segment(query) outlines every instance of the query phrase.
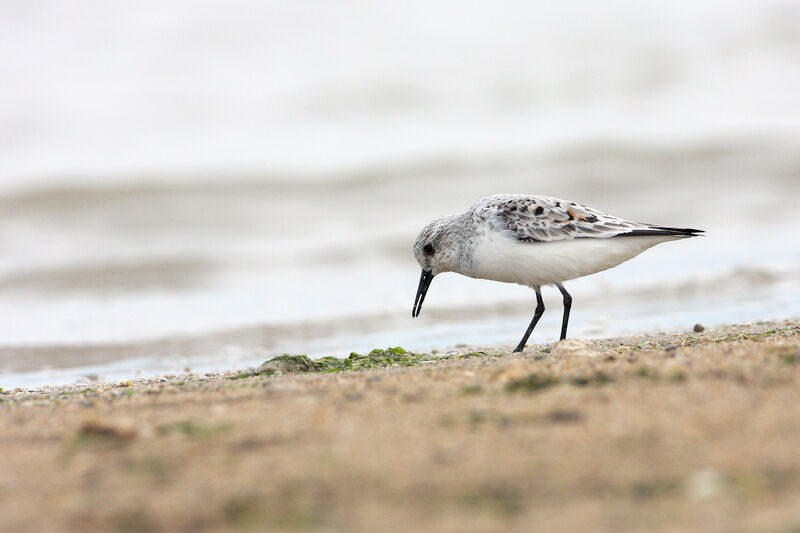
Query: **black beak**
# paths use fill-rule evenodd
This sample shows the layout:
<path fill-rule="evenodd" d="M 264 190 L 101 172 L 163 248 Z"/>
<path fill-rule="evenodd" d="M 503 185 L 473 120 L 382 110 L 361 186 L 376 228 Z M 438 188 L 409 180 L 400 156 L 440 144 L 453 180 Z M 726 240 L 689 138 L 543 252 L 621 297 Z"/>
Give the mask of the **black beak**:
<path fill-rule="evenodd" d="M 416 317 L 420 314 L 423 301 L 434 276 L 430 270 L 424 270 L 423 268 L 421 275 L 419 284 L 412 312 L 412 317 Z"/>

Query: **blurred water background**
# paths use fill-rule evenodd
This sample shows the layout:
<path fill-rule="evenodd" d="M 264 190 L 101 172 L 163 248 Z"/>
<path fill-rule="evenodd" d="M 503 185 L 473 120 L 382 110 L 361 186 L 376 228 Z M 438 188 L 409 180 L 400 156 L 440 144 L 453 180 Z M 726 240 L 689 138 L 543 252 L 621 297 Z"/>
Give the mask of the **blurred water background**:
<path fill-rule="evenodd" d="M 248 367 L 280 352 L 340 355 L 386 345 L 444 352 L 459 343 L 514 344 L 532 315 L 534 297 L 529 289 L 445 274 L 434 281 L 421 319 L 410 316 L 419 270 L 409 250 L 418 230 L 434 216 L 461 211 L 483 195 L 501 192 L 532 193 L 569 198 L 636 221 L 704 228 L 708 237 L 661 245 L 617 269 L 572 282 L 572 336 L 607 336 L 800 315 L 800 6 L 795 1 L 603 2 L 416 2 L 145 1 L 133 3 L 66 0 L 55 2 L 0 2 L 0 350 L 0 388 L 172 373 Z M 555 341 L 561 316 L 560 296 L 547 290 L 547 311 L 532 342 Z"/>

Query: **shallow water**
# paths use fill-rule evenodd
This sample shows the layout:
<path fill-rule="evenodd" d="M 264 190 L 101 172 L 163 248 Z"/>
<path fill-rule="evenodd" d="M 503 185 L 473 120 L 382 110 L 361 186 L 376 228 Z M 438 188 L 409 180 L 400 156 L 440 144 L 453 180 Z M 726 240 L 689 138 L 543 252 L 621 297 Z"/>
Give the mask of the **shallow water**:
<path fill-rule="evenodd" d="M 659 3 L 613 6 L 616 16 L 595 12 L 594 4 L 533 10 L 527 3 L 506 3 L 519 17 L 499 17 L 491 10 L 438 2 L 427 8 L 443 15 L 456 9 L 464 20 L 446 30 L 388 7 L 365 7 L 359 23 L 331 8 L 239 3 L 227 11 L 175 2 L 146 16 L 139 9 L 93 5 L 95 23 L 66 13 L 87 9 L 78 1 L 64 3 L 65 13 L 21 7 L 1 18 L 0 61 L 16 82 L 1 85 L 0 186 L 0 388 L 69 382 L 91 374 L 103 379 L 251 366 L 279 352 L 340 355 L 386 345 L 445 350 L 459 343 L 515 344 L 531 317 L 534 297 L 529 289 L 447 275 L 435 279 L 420 319 L 409 317 L 419 270 L 409 250 L 418 230 L 434 216 L 463 210 L 483 195 L 504 192 L 536 193 L 572 199 L 632 220 L 706 229 L 707 237 L 661 245 L 614 270 L 572 282 L 572 336 L 601 336 L 800 315 L 800 116 L 794 88 L 799 87 L 800 14 L 793 4 L 709 3 L 678 12 Z M 533 342 L 554 341 L 560 320 L 560 298 L 547 291 L 547 310 Z"/>

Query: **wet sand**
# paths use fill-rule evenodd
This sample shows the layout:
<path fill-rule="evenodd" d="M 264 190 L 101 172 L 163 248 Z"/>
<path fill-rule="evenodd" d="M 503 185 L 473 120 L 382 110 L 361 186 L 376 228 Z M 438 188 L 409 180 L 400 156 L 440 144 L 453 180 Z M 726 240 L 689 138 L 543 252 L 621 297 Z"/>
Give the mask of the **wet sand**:
<path fill-rule="evenodd" d="M 529 346 L 523 354 L 507 354 L 508 347 L 469 347 L 445 356 L 385 353 L 351 359 L 351 363 L 318 363 L 297 372 L 292 359 L 253 371 L 2 392 L 0 401 L 0 530 L 7 532 L 96 530 L 109 531 L 339 530 L 346 531 L 795 531 L 800 525 L 800 329 L 797 321 L 733 326 L 700 333 L 689 332 Z"/>

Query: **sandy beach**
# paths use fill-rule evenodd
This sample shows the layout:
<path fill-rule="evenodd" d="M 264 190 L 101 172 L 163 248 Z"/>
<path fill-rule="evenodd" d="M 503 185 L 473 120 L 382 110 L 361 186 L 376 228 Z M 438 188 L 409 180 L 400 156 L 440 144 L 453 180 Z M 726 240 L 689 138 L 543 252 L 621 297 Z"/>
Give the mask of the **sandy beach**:
<path fill-rule="evenodd" d="M 409 354 L 399 349 L 318 362 L 288 356 L 256 370 L 1 392 L 0 399 L 0 529 L 5 532 L 97 530 L 102 531 L 333 531 L 795 531 L 800 525 L 800 328 L 797 321 L 740 325 L 703 332 L 685 332 L 529 346 L 523 354 L 508 354 L 509 347 L 465 347 L 449 354 Z"/>

